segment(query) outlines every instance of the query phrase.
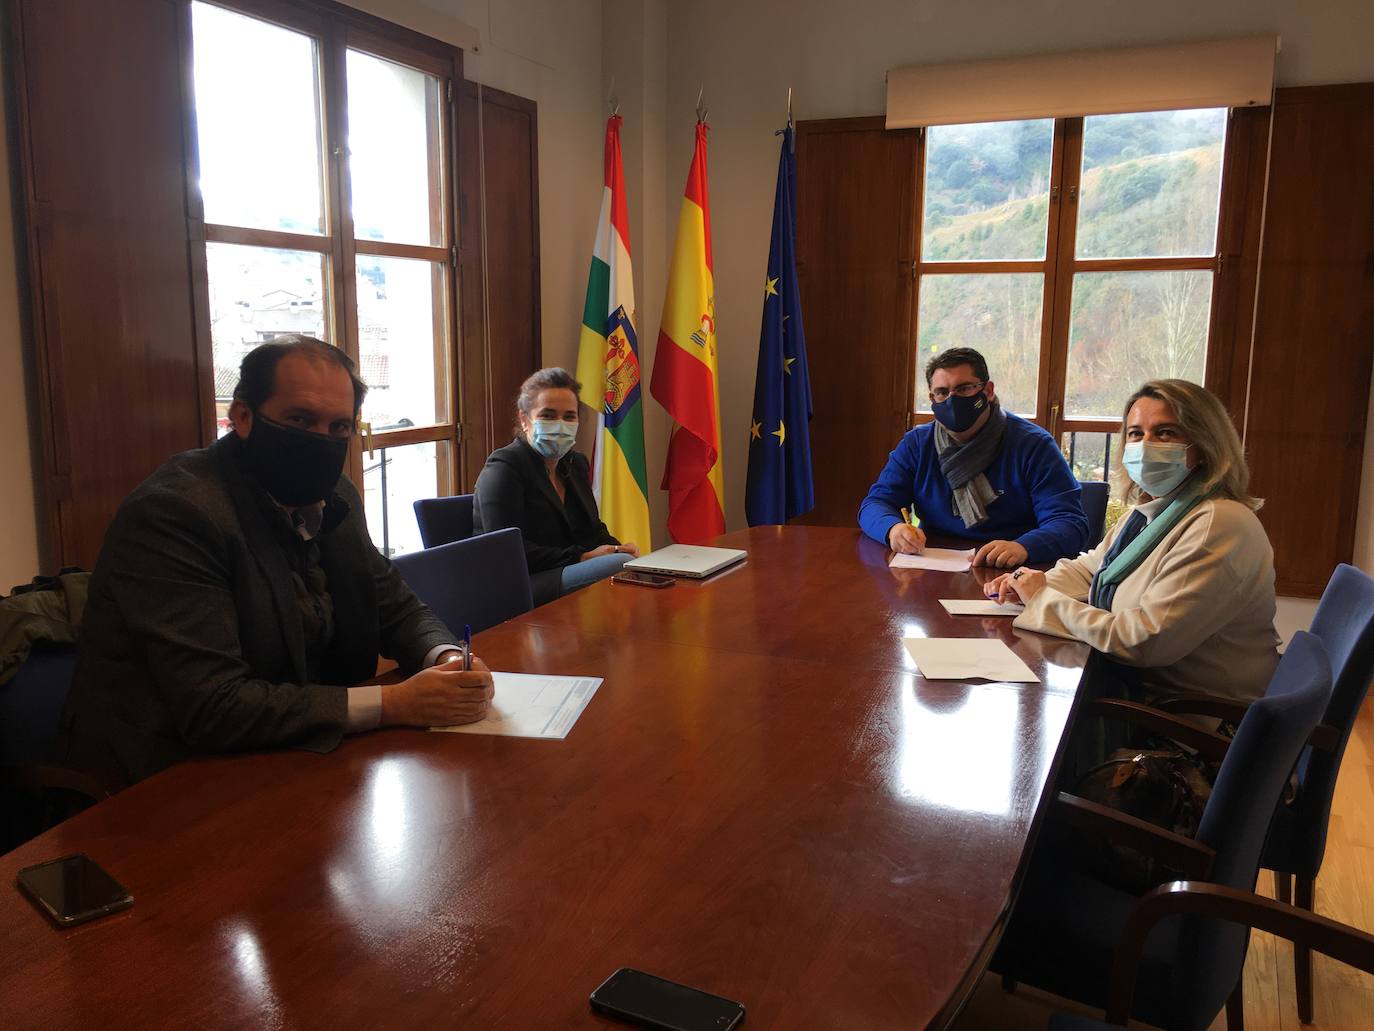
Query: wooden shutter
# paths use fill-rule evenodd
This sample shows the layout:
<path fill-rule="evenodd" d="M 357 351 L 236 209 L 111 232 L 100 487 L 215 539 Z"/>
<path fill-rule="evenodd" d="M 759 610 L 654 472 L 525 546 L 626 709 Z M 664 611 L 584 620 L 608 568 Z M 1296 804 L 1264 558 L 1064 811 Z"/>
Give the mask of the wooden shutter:
<path fill-rule="evenodd" d="M 16 91 L 34 340 L 36 349 L 49 550 L 60 565 L 93 566 L 109 520 L 124 497 L 171 454 L 204 444 L 200 370 L 197 360 L 187 193 L 185 121 L 189 75 L 179 55 L 178 36 L 189 31 L 188 7 L 170 0 L 18 0 L 11 8 L 16 61 Z"/>
<path fill-rule="evenodd" d="M 813 398 L 812 442 L 816 507 L 798 522 L 816 525 L 854 526 L 859 504 L 907 427 L 914 359 L 911 326 L 914 289 L 916 175 L 918 135 L 914 130 L 885 131 L 882 117 L 803 122 L 797 125 L 798 189 L 797 259 Z"/>
<path fill-rule="evenodd" d="M 1350 561 L 1353 550 L 1374 340 L 1374 84 L 1280 89 L 1276 98 L 1247 431 L 1253 493 L 1267 500 L 1259 515 L 1274 546 L 1279 593 L 1317 597 L 1338 562 Z"/>
<path fill-rule="evenodd" d="M 460 262 L 462 270 L 461 368 L 464 376 L 459 388 L 462 401 L 462 485 L 470 491 L 489 453 L 509 440 L 515 422 L 514 401 L 521 382 L 542 364 L 541 319 L 537 111 L 534 101 L 469 82 L 462 82 L 459 105 L 460 189 Z"/>

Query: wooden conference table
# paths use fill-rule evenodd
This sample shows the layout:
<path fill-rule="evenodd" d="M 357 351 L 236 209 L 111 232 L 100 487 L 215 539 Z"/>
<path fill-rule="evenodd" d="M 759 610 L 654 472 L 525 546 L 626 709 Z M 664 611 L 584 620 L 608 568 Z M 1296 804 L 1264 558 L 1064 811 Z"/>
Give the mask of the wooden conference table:
<path fill-rule="evenodd" d="M 706 582 L 659 590 L 601 583 L 478 636 L 476 650 L 495 669 L 604 676 L 605 681 L 564 741 L 388 731 L 348 739 L 329 756 L 294 751 L 191 761 L 144 781 L 0 859 L 0 1025 L 11 1028 L 604 1027 L 586 997 L 612 970 L 629 965 L 744 1002 L 749 1027 L 884 1029 L 938 1026 L 952 1018 L 985 967 L 1014 892 L 1087 654 L 1082 645 L 1012 630 L 1009 619 L 948 618 L 937 598 L 976 597 L 983 574 L 888 570 L 886 550 L 849 529 L 755 528 L 719 542 L 749 549 L 749 562 Z M 135 895 L 131 910 L 69 931 L 57 931 L 13 887 L 18 868 L 77 850 L 91 854 Z M 928 681 L 914 674 L 903 635 L 999 637 L 1042 678 L 1036 686 Z"/>

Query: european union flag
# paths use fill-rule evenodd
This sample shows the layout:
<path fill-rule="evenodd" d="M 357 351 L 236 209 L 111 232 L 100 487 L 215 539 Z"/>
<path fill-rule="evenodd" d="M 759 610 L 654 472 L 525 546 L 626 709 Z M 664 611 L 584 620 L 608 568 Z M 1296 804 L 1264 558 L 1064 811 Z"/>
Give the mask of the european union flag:
<path fill-rule="evenodd" d="M 795 257 L 795 157 L 791 125 L 783 133 L 776 192 L 753 407 L 746 493 L 746 514 L 749 525 L 780 524 L 815 507 L 809 429 L 812 406 Z"/>

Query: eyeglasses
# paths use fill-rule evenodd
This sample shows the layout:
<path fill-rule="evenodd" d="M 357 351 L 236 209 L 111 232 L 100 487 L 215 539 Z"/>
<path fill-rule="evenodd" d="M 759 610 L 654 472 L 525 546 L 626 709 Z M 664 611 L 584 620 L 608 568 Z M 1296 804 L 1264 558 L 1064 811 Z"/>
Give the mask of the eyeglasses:
<path fill-rule="evenodd" d="M 942 387 L 931 390 L 929 395 L 932 401 L 937 403 L 944 402 L 950 397 L 951 393 L 959 397 L 967 398 L 973 396 L 981 391 L 985 385 L 985 382 L 967 382 L 956 385 L 952 390 Z"/>

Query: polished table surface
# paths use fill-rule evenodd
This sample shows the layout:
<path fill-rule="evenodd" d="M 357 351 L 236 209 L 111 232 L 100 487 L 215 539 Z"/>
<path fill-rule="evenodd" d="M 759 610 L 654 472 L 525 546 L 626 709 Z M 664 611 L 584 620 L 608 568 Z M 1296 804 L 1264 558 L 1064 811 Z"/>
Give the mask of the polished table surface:
<path fill-rule="evenodd" d="M 749 549 L 749 561 L 708 581 L 655 590 L 603 582 L 478 636 L 475 650 L 495 669 L 604 676 L 605 681 L 564 741 L 389 730 L 348 739 L 328 756 L 295 751 L 196 760 L 161 772 L 0 859 L 0 1027 L 604 1027 L 586 997 L 615 968 L 633 966 L 743 1002 L 749 1027 L 882 1029 L 939 1026 L 953 1015 L 985 965 L 1014 892 L 1087 654 L 1082 645 L 1013 630 L 1009 618 L 947 617 L 938 598 L 977 597 L 984 574 L 888 570 L 886 549 L 850 530 L 794 527 L 745 530 L 718 542 Z M 130 911 L 67 931 L 57 930 L 12 887 L 19 868 L 77 850 L 91 854 L 135 895 Z M 917 676 L 901 639 L 921 635 L 1001 638 L 1042 678 L 1039 684 L 933 682 Z"/>

